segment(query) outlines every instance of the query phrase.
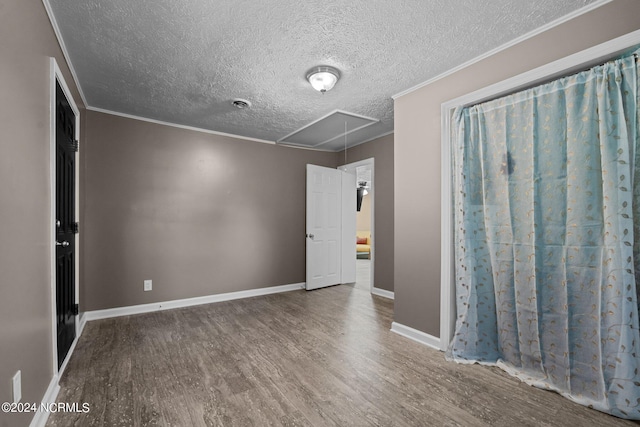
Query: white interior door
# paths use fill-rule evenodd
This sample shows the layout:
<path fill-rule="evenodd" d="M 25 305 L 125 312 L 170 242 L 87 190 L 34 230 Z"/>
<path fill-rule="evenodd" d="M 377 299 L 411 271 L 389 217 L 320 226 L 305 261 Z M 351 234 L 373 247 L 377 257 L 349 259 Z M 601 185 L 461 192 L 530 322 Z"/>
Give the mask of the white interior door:
<path fill-rule="evenodd" d="M 342 171 L 334 169 L 307 164 L 306 224 L 306 289 L 311 290 L 341 283 L 342 227 Z"/>

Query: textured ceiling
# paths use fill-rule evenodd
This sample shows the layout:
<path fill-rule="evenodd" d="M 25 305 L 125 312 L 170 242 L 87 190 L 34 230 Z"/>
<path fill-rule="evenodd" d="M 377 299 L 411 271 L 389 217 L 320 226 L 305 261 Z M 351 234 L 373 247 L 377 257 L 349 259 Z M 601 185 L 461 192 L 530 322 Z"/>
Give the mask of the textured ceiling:
<path fill-rule="evenodd" d="M 349 145 L 391 132 L 393 128 L 393 96 L 597 0 L 403 0 L 362 0 L 309 2 L 297 0 L 246 1 L 228 0 L 44 0 L 49 2 L 87 102 L 90 107 L 247 137 L 275 141 L 335 110 L 341 110 L 377 119 L 379 122 L 351 135 Z M 307 70 L 318 65 L 330 65 L 339 69 L 342 77 L 333 90 L 323 95 L 312 89 L 305 78 Z M 251 108 L 240 110 L 230 104 L 235 97 L 251 101 Z"/>

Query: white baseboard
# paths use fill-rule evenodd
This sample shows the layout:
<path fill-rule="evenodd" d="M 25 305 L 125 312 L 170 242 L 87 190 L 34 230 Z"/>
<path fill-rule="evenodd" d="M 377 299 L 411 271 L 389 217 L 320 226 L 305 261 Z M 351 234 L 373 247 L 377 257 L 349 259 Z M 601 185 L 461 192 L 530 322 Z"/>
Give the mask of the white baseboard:
<path fill-rule="evenodd" d="M 124 316 L 146 313 L 165 310 L 213 303 L 278 293 L 304 289 L 305 282 L 293 284 L 285 285 L 219 294 L 176 300 L 122 307 L 100 310 L 88 311 L 84 313 L 84 317 L 85 321 L 89 321 Z"/>
<path fill-rule="evenodd" d="M 372 287 L 371 292 L 373 294 L 382 297 L 390 299 L 394 299 L 394 292 L 386 290 L 380 288 Z"/>
<path fill-rule="evenodd" d="M 55 403 L 60 388 L 58 384 L 59 376 L 54 374 L 47 389 L 41 402 L 43 404 L 50 404 Z M 41 411 L 39 407 L 39 410 L 35 414 L 29 426 L 32 427 L 44 427 L 48 419 L 50 413 L 47 411 Z"/>
<path fill-rule="evenodd" d="M 66 357 L 57 373 L 53 376 L 41 402 L 41 404 L 50 404 L 55 403 L 60 388 L 58 383 L 74 351 L 78 341 L 84 329 L 86 322 L 86 317 L 83 312 L 82 314 L 75 318 L 78 323 L 76 330 L 76 336 L 70 347 Z M 38 410 L 35 414 L 30 424 L 30 427 L 44 427 L 49 417 L 49 412 Z"/>
<path fill-rule="evenodd" d="M 80 337 L 78 334 L 74 339 L 69 349 L 65 358 L 59 368 L 58 371 L 57 375 L 58 379 L 61 378 L 74 351 L 77 343 Z"/>
<path fill-rule="evenodd" d="M 405 337 L 415 341 L 419 343 L 438 350 L 442 350 L 441 345 L 440 339 L 424 332 L 418 330 L 396 322 L 392 322 L 391 331 Z"/>
<path fill-rule="evenodd" d="M 79 325 L 77 333 L 78 338 L 82 333 L 83 331 L 87 321 L 86 314 L 85 312 L 81 312 L 78 319 L 79 323 Z"/>

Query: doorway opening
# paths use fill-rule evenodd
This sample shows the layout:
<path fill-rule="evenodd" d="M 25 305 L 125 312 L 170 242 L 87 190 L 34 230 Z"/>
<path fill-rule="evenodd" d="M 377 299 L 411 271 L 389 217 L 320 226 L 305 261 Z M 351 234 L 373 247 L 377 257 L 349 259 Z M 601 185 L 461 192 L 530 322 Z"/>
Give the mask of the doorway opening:
<path fill-rule="evenodd" d="M 356 251 L 353 256 L 356 257 L 356 280 L 354 287 L 372 293 L 374 286 L 375 242 L 374 217 L 375 195 L 374 172 L 374 158 L 369 158 L 364 160 L 340 166 L 339 169 L 356 175 L 356 183 L 358 194 L 358 204 L 361 208 L 356 214 Z"/>

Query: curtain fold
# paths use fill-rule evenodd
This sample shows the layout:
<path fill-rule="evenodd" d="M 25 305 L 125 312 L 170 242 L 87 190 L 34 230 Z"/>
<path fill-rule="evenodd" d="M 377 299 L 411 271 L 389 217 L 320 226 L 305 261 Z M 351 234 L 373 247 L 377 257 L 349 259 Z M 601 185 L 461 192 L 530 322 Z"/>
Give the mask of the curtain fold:
<path fill-rule="evenodd" d="M 456 329 L 446 357 L 458 362 L 496 364 L 529 384 L 556 391 L 575 401 L 623 418 L 640 419 L 640 338 L 638 330 L 638 289 L 635 271 L 639 271 L 640 225 L 640 174 L 635 172 L 639 154 L 638 66 L 633 54 L 569 77 L 488 102 L 454 111 L 453 177 L 455 269 L 457 315 Z"/>

